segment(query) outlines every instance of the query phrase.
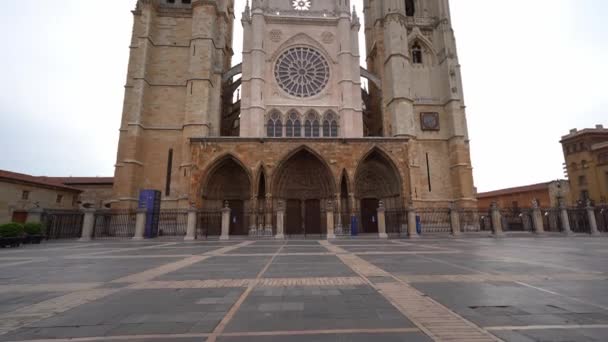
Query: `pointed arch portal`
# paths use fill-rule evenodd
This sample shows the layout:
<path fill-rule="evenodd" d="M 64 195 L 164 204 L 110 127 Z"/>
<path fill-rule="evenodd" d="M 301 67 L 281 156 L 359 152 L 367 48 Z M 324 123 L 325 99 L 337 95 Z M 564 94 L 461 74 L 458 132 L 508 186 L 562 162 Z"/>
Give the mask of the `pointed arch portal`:
<path fill-rule="evenodd" d="M 321 235 L 325 233 L 327 223 L 321 217 L 327 200 L 331 200 L 336 192 L 332 174 L 326 163 L 312 151 L 302 148 L 289 156 L 280 164 L 275 177 L 273 193 L 279 198 L 285 201 L 286 205 L 285 224 L 285 231 L 287 235 Z"/>

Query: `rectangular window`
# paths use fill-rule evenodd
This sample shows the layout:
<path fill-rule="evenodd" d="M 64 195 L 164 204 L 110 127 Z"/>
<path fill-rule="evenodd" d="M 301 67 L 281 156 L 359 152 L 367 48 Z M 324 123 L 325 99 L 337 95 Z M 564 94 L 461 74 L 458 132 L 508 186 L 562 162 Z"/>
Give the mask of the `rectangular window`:
<path fill-rule="evenodd" d="M 513 209 L 517 209 L 519 208 L 519 204 L 518 201 L 513 201 L 512 203 L 512 207 Z"/>
<path fill-rule="evenodd" d="M 581 190 L 581 198 L 580 198 L 583 203 L 586 203 L 589 198 L 590 198 L 589 196 L 589 192 L 587 190 L 583 190 L 582 192 Z"/>
<path fill-rule="evenodd" d="M 23 191 L 22 194 L 22 200 L 28 200 L 30 195 L 30 191 Z"/>
<path fill-rule="evenodd" d="M 58 194 L 56 198 L 56 202 L 57 204 L 61 204 L 61 203 L 63 199 L 63 195 Z"/>
<path fill-rule="evenodd" d="M 578 177 L 578 182 L 579 186 L 585 186 L 587 185 L 587 181 L 585 176 L 583 175 Z"/>

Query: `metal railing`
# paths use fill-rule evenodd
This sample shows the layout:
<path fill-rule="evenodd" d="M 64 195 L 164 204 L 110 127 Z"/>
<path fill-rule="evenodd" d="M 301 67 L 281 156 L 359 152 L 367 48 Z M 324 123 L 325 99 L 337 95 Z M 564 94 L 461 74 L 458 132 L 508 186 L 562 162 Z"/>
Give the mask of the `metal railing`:
<path fill-rule="evenodd" d="M 219 237 L 221 235 L 222 215 L 221 210 L 199 210 L 197 213 L 197 226 L 196 233 L 197 239 L 206 239 L 215 237 Z"/>
<path fill-rule="evenodd" d="M 136 217 L 136 210 L 105 210 L 103 211 L 99 211 L 95 213 L 95 218 L 93 234 L 93 239 L 122 239 L 133 238 L 135 233 Z"/>
<path fill-rule="evenodd" d="M 420 221 L 422 234 L 429 233 L 449 233 L 453 230 L 451 228 L 450 209 L 418 209 L 416 214 L 420 217 Z"/>
<path fill-rule="evenodd" d="M 473 209 L 471 210 L 459 210 L 459 217 L 460 229 L 462 233 L 473 232 L 491 232 L 493 229 L 492 224 L 492 220 L 489 211 L 485 210 L 477 210 Z"/>
<path fill-rule="evenodd" d="M 608 233 L 608 206 L 603 206 L 595 208 L 596 222 L 597 220 L 598 230 L 601 232 Z"/>
<path fill-rule="evenodd" d="M 160 211 L 159 218 L 159 236 L 172 237 L 184 237 L 187 233 L 187 226 L 188 214 L 187 210 L 171 209 L 165 209 Z"/>
<path fill-rule="evenodd" d="M 77 211 L 45 210 L 41 218 L 42 227 L 47 240 L 66 239 L 76 239 L 81 237 L 82 231 L 82 226 L 84 215 L 81 211 Z"/>
<path fill-rule="evenodd" d="M 591 228 L 589 222 L 589 218 L 588 213 L 586 208 L 569 208 L 568 213 L 570 225 L 572 232 L 577 233 L 584 233 L 591 234 Z"/>
<path fill-rule="evenodd" d="M 508 232 L 530 232 L 534 231 L 534 226 L 532 218 L 532 211 L 529 209 L 506 209 L 500 211 L 501 215 L 502 223 L 502 227 L 503 231 Z"/>
<path fill-rule="evenodd" d="M 385 214 L 386 230 L 388 237 L 395 238 L 407 236 L 408 214 L 407 210 L 404 208 L 399 208 L 395 209 L 389 209 L 385 210 Z"/>
<path fill-rule="evenodd" d="M 546 209 L 541 209 L 541 214 L 542 212 L 544 230 L 547 232 L 563 232 L 563 227 L 561 215 L 561 210 L 558 208 L 548 208 Z"/>

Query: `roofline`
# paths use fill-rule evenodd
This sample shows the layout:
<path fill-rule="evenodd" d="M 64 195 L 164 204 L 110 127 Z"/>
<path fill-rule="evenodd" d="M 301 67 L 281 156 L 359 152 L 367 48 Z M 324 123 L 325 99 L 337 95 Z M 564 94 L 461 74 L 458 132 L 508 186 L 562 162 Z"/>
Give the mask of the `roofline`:
<path fill-rule="evenodd" d="M 476 197 L 479 199 L 482 198 L 487 198 L 492 197 L 509 194 L 523 193 L 528 192 L 534 191 L 541 190 L 546 187 L 553 183 L 558 182 L 569 182 L 566 180 L 560 180 L 562 179 L 553 181 L 522 186 L 509 188 L 490 191 L 488 192 L 478 193 Z"/>

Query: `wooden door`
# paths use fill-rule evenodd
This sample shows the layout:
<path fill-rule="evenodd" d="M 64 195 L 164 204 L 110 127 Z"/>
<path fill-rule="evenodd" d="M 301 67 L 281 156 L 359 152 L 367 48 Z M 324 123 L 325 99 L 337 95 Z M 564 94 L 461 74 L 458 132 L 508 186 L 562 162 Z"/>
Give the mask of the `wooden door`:
<path fill-rule="evenodd" d="M 303 234 L 302 225 L 302 209 L 300 200 L 288 200 L 286 204 L 285 230 L 286 235 L 296 235 Z"/>
<path fill-rule="evenodd" d="M 305 203 L 305 231 L 307 235 L 321 235 L 322 230 L 321 229 L 321 215 L 320 200 L 307 200 Z"/>
<path fill-rule="evenodd" d="M 244 201 L 240 200 L 233 200 L 228 202 L 231 209 L 230 228 L 230 235 L 235 236 L 244 235 L 248 235 L 248 231 L 244 221 Z"/>
<path fill-rule="evenodd" d="M 378 233 L 377 210 L 379 206 L 379 199 L 363 199 L 361 202 L 361 223 L 362 233 Z"/>

